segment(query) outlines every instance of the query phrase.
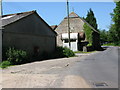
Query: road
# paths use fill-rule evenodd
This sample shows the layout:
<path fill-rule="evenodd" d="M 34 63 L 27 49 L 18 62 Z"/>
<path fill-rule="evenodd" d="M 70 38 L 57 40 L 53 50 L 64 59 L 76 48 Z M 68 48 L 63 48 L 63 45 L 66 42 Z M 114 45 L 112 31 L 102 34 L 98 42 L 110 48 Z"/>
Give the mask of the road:
<path fill-rule="evenodd" d="M 111 47 L 107 49 L 107 50 L 94 53 L 91 54 L 81 55 L 81 53 L 79 57 L 67 58 L 50 60 L 38 62 L 30 63 L 22 65 L 17 66 L 13 66 L 3 70 L 2 73 L 2 87 L 5 88 L 117 88 L 118 86 L 118 47 Z"/>
<path fill-rule="evenodd" d="M 90 87 L 97 88 L 118 88 L 118 52 L 120 52 L 119 50 L 120 48 L 116 47 L 111 47 L 106 50 L 101 52 L 96 53 L 93 55 L 91 55 L 80 61 L 82 62 L 78 63 L 77 62 L 76 68 L 79 68 L 79 72 L 82 77 L 92 86 Z"/>

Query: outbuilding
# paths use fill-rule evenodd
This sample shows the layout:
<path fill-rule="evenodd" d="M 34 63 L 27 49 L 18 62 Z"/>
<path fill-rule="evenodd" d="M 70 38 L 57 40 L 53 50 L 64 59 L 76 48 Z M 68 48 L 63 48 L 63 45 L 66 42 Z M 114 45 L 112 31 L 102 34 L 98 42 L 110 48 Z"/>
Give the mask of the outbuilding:
<path fill-rule="evenodd" d="M 54 52 L 54 51 L 56 47 L 56 35 L 57 35 L 55 31 L 40 17 L 36 11 L 28 11 L 30 12 L 14 13 L 16 14 L 3 15 L 2 18 L 3 34 L 3 48 L 14 47 L 18 49 L 24 50 L 28 52 L 31 55 L 35 54 L 50 53 Z"/>
<path fill-rule="evenodd" d="M 84 27 L 83 27 L 85 23 L 94 31 L 98 33 L 93 27 L 82 18 L 78 16 L 75 12 L 71 12 L 69 15 L 69 22 L 70 26 L 69 24 L 70 32 L 70 41 L 71 47 L 70 49 L 74 51 L 84 50 L 83 49 L 83 47 L 87 45 L 89 43 L 86 37 L 85 30 L 84 32 Z M 59 46 L 68 47 L 69 49 L 69 44 L 68 29 L 68 17 L 65 17 L 63 21 L 59 24 L 55 30 L 56 31 L 58 35 L 57 36 L 57 45 Z"/>

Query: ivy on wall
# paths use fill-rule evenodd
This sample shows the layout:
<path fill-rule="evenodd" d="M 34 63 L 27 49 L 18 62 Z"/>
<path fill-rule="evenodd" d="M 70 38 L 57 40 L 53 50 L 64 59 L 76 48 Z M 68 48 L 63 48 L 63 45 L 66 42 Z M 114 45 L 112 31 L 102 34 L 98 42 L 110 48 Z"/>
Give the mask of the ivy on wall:
<path fill-rule="evenodd" d="M 92 32 L 93 32 L 89 26 L 85 23 L 83 27 L 84 27 L 85 34 L 86 40 L 90 43 L 88 44 L 92 44 Z"/>

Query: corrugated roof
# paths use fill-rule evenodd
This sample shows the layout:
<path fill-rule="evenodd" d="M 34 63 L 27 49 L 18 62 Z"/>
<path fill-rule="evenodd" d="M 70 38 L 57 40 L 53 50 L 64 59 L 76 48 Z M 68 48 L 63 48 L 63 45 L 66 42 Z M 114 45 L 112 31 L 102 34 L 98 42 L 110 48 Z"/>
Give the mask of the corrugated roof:
<path fill-rule="evenodd" d="M 5 26 L 12 23 L 25 17 L 34 13 L 36 11 L 31 11 L 27 12 L 17 13 L 13 14 L 3 15 L 1 19 L 2 21 L 2 26 Z"/>

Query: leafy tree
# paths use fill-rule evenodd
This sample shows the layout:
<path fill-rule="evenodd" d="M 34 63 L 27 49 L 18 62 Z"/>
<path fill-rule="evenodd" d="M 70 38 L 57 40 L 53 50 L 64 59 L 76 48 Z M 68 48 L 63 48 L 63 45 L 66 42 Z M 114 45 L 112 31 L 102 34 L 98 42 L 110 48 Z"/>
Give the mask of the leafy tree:
<path fill-rule="evenodd" d="M 114 37 L 111 38 L 113 38 L 113 42 L 116 44 L 120 44 L 120 1 L 118 1 L 117 3 L 116 1 L 116 6 L 114 10 L 113 16 L 113 20 L 114 24 L 111 26 L 110 31 L 110 35 Z M 114 35 L 113 36 L 113 34 L 114 34 Z"/>
<path fill-rule="evenodd" d="M 108 37 L 109 37 L 108 33 L 109 35 L 108 31 L 104 30 L 100 30 L 100 39 L 101 43 L 108 42 L 109 41 Z"/>
<path fill-rule="evenodd" d="M 88 35 L 88 32 L 90 32 L 89 34 L 93 33 L 92 34 L 90 38 L 90 40 L 91 40 L 92 44 L 93 47 L 95 50 L 100 50 L 101 49 L 101 46 L 100 46 L 100 34 L 98 32 L 99 32 L 97 28 L 98 25 L 97 25 L 97 22 L 93 12 L 91 8 L 88 12 L 87 16 L 85 20 L 87 21 L 94 29 L 97 30 L 98 32 L 93 31 L 91 28 L 88 28 L 88 26 L 84 25 L 84 29 L 86 34 L 86 37 L 89 37 L 90 35 Z M 88 29 L 90 29 L 88 30 Z M 91 32 L 90 31 L 91 31 Z M 88 41 L 89 41 L 89 40 Z"/>

